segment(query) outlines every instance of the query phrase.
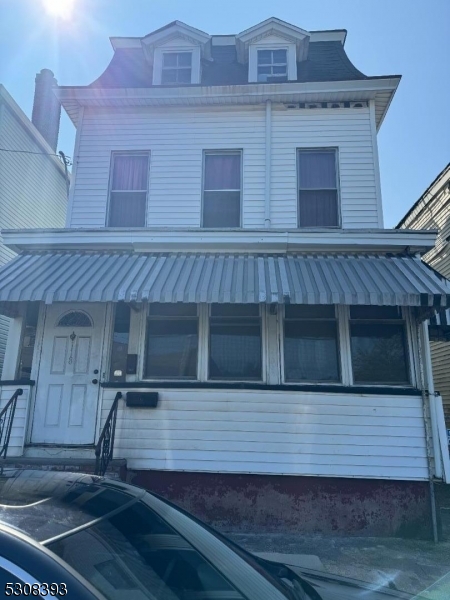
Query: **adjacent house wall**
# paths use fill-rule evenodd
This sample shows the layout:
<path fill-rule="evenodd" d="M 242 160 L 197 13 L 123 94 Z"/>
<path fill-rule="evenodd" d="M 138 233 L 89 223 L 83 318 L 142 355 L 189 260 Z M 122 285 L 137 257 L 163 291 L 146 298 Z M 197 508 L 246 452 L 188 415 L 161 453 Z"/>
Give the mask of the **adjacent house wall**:
<path fill-rule="evenodd" d="M 104 227 L 106 219 L 111 156 L 112 151 L 151 151 L 147 223 L 148 227 L 200 227 L 203 149 L 243 149 L 243 228 L 264 228 L 265 166 L 265 110 L 263 106 L 251 106 L 243 108 L 210 108 L 195 109 L 134 107 L 127 109 L 85 108 L 80 132 L 72 213 L 69 217 L 69 227 Z M 297 228 L 297 184 L 296 149 L 303 147 L 332 147 L 338 149 L 342 222 L 344 228 L 378 228 L 378 208 L 372 134 L 369 108 L 309 109 L 293 109 L 274 105 L 272 123 L 272 165 L 271 210 L 272 228 Z"/>
<path fill-rule="evenodd" d="M 427 229 L 438 230 L 435 248 L 423 257 L 426 263 L 450 280 L 450 166 L 448 166 L 424 195 L 422 199 L 401 224 L 402 228 L 419 229 Z M 450 342 L 433 342 L 431 344 L 431 351 L 435 389 L 439 391 L 442 396 L 447 424 L 450 428 Z"/>
<path fill-rule="evenodd" d="M 64 227 L 67 202 L 67 189 L 63 166 L 58 158 L 46 155 L 54 152 L 27 118 L 2 85 L 0 85 L 0 148 L 9 150 L 0 152 L 0 229 L 17 228 Z M 0 316 L 0 373 L 5 350 L 9 319 Z M 14 253 L 3 245 L 0 238 L 0 265 L 4 264 L 13 257 Z M 33 152 L 32 155 L 21 151 Z"/>

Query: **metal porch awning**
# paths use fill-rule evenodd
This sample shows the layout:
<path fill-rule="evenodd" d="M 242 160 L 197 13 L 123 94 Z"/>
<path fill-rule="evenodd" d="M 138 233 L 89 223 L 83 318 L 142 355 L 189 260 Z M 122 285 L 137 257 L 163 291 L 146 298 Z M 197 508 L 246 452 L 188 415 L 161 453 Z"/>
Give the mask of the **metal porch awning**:
<path fill-rule="evenodd" d="M 172 254 L 150 253 L 78 252 L 69 251 L 24 254 L 18 256 L 0 270 L 0 311 L 6 314 L 11 311 L 12 303 L 28 301 L 61 302 L 181 302 L 204 303 L 356 304 L 437 307 L 450 307 L 450 285 L 417 257 L 392 255 L 318 254 L 273 255 L 176 253 Z"/>

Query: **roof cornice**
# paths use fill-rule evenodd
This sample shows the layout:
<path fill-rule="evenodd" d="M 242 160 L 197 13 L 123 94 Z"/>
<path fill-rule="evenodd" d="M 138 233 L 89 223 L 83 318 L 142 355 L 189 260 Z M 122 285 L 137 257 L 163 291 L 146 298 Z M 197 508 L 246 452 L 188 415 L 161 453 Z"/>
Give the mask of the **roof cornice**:
<path fill-rule="evenodd" d="M 275 84 L 254 83 L 242 85 L 220 86 L 207 86 L 195 85 L 177 88 L 160 86 L 144 88 L 102 88 L 80 87 L 59 87 L 54 91 L 76 126 L 80 106 L 108 106 L 112 107 L 125 106 L 191 106 L 252 105 L 262 104 L 269 100 L 280 103 L 320 102 L 329 101 L 366 101 L 374 99 L 378 115 L 384 114 L 400 81 L 400 76 L 387 76 L 358 80 L 327 82 L 291 82 Z"/>
<path fill-rule="evenodd" d="M 335 251 L 376 252 L 388 252 L 413 254 L 427 252 L 435 245 L 436 231 L 369 229 L 326 230 L 239 230 L 162 228 L 128 229 L 84 229 L 73 229 L 2 230 L 4 244 L 16 252 L 35 252 L 47 250 L 77 250 L 84 251 L 115 250 L 172 252 L 177 251 L 242 252 L 323 252 Z"/>

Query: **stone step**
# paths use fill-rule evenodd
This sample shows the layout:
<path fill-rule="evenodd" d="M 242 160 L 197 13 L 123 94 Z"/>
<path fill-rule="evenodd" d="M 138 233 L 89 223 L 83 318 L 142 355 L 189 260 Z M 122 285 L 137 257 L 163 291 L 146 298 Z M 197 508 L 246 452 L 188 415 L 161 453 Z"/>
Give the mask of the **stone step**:
<path fill-rule="evenodd" d="M 43 470 L 52 471 L 63 471 L 81 473 L 94 474 L 96 461 L 95 458 L 78 458 L 32 457 L 24 456 L 22 457 L 8 457 L 5 459 L 0 459 L 0 467 L 19 469 Z M 126 459 L 113 459 L 109 464 L 105 477 L 118 480 L 125 480 L 126 476 Z"/>

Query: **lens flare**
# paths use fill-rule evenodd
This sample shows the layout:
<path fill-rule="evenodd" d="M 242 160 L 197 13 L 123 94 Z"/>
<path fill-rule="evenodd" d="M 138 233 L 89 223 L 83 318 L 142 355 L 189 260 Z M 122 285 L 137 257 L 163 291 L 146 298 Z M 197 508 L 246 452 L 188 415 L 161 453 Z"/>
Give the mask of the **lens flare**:
<path fill-rule="evenodd" d="M 74 0 L 43 0 L 43 5 L 46 12 L 53 17 L 62 19 L 67 20 L 71 18 L 73 12 L 74 6 Z"/>

